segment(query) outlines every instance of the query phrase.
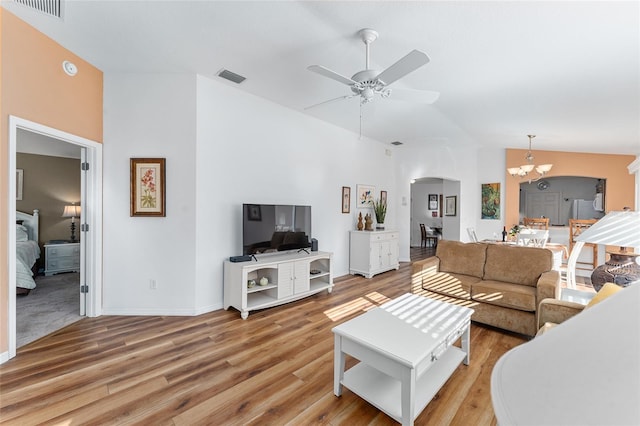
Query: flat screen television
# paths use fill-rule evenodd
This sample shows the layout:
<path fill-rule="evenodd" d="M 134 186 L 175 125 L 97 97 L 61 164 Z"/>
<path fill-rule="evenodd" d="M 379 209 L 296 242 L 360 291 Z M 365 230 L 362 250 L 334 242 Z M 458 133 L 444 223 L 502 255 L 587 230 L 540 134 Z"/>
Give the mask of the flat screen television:
<path fill-rule="evenodd" d="M 311 231 L 311 206 L 262 204 L 243 204 L 243 255 L 255 255 L 303 249 L 310 247 Z"/>

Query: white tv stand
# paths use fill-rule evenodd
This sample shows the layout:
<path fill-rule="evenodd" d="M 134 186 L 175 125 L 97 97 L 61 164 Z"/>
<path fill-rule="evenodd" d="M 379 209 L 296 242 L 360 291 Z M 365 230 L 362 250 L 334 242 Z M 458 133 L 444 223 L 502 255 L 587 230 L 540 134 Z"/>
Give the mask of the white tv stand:
<path fill-rule="evenodd" d="M 330 294 L 333 286 L 332 271 L 332 253 L 326 252 L 313 252 L 307 253 L 303 251 L 298 253 L 288 253 L 269 255 L 251 261 L 234 263 L 228 260 L 224 262 L 224 310 L 232 306 L 240 311 L 242 319 L 246 319 L 252 310 L 267 308 L 297 300 L 326 290 Z M 259 284 L 262 278 L 267 278 L 268 283 L 264 285 Z M 251 280 L 255 281 L 254 287 L 248 287 Z"/>

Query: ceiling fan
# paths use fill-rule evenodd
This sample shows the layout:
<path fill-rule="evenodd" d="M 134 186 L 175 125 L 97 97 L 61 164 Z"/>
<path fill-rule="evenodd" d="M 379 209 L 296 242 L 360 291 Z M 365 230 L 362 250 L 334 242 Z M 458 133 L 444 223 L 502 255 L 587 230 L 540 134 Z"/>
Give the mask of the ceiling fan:
<path fill-rule="evenodd" d="M 392 93 L 391 84 L 429 62 L 429 57 L 424 53 L 418 50 L 414 50 L 381 72 L 377 70 L 370 69 L 370 44 L 378 38 L 378 33 L 372 29 L 365 28 L 358 32 L 366 47 L 366 69 L 358 72 L 349 78 L 320 65 L 311 65 L 307 69 L 349 86 L 352 94 L 342 96 L 319 103 L 305 108 L 305 110 L 335 101 L 360 97 L 360 106 L 372 102 L 377 94 L 383 98 L 388 98 Z M 394 88 L 392 98 L 429 104 L 435 102 L 439 96 L 438 92 L 413 89 Z"/>

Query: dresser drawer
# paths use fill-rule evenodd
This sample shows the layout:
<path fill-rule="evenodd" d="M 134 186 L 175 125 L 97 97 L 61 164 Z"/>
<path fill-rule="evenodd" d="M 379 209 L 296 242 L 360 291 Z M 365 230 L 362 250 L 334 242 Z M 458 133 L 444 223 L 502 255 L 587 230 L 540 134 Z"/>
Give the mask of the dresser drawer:
<path fill-rule="evenodd" d="M 79 257 L 59 257 L 55 258 L 50 258 L 46 260 L 46 269 L 49 270 L 71 269 L 75 269 L 79 268 L 80 264 Z"/>
<path fill-rule="evenodd" d="M 46 249 L 46 254 L 50 257 L 78 256 L 79 256 L 80 250 L 79 244 L 57 244 L 59 245 L 47 246 Z"/>

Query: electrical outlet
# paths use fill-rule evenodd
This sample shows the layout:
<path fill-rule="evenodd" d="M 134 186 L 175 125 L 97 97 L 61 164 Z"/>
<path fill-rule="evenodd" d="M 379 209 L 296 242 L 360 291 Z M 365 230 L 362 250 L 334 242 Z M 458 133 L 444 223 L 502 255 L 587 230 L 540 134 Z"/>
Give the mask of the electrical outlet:
<path fill-rule="evenodd" d="M 154 290 L 157 289 L 157 283 L 155 279 L 150 279 L 149 282 L 150 289 Z"/>

